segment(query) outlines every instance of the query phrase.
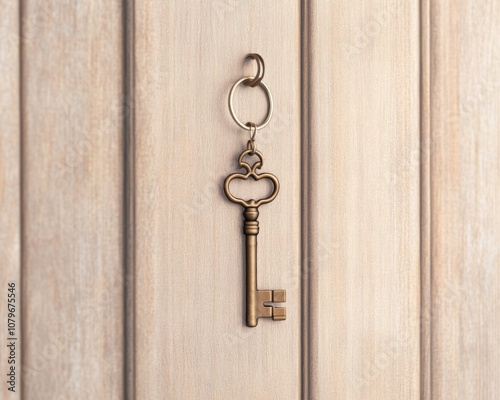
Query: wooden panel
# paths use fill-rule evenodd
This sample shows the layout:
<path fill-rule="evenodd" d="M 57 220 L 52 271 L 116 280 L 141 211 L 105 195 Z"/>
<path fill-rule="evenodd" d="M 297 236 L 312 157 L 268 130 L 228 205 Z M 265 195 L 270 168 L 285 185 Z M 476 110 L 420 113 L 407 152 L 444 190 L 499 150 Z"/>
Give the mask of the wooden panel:
<path fill-rule="evenodd" d="M 419 399 L 419 317 L 420 313 L 419 210 L 419 17 L 418 1 L 325 2 L 313 0 L 307 3 L 305 19 L 306 31 L 304 58 L 305 171 L 306 183 L 304 207 L 308 229 L 304 245 L 308 286 L 308 380 L 305 392 L 311 399 Z"/>
<path fill-rule="evenodd" d="M 24 392 L 24 399 L 118 399 L 123 397 L 123 245 L 123 125 L 122 100 L 123 96 L 122 15 L 122 2 L 80 2 L 27 0 L 23 3 L 22 88 L 23 146 L 23 252 Z"/>
<path fill-rule="evenodd" d="M 136 337 L 136 398 L 202 399 L 257 398 L 296 399 L 300 396 L 300 161 L 299 155 L 300 115 L 299 55 L 300 51 L 300 6 L 298 1 L 289 3 L 220 1 L 210 2 L 198 0 L 185 2 L 136 1 L 135 18 L 135 143 Z M 259 243 L 259 288 L 287 289 L 287 322 L 261 320 L 257 328 L 247 328 L 244 323 L 243 209 L 227 201 L 222 191 L 223 179 L 236 168 L 237 157 L 246 144 L 248 134 L 237 127 L 231 119 L 227 107 L 227 95 L 232 84 L 245 73 L 250 74 L 256 66 L 242 62 L 248 52 L 259 52 L 267 62 L 265 81 L 271 89 L 275 103 L 275 114 L 270 126 L 257 134 L 257 145 L 265 157 L 265 170 L 275 173 L 281 181 L 281 191 L 274 203 L 261 207 Z M 265 111 L 265 96 L 257 89 L 243 89 L 237 95 L 238 109 L 243 119 L 260 118 Z"/>
<path fill-rule="evenodd" d="M 431 3 L 430 18 L 424 21 L 430 33 L 430 78 L 427 82 L 429 93 L 430 159 L 430 220 L 432 245 L 431 262 L 431 345 L 432 353 L 430 357 L 432 380 L 426 399 L 500 399 L 500 291 L 500 162 L 500 65 L 497 60 L 500 53 L 500 5 L 494 0 L 477 1 L 469 0 L 458 2 L 447 0 Z"/>
<path fill-rule="evenodd" d="M 0 399 L 9 399 L 16 400 L 21 398 L 21 373 L 20 330 L 21 326 L 20 303 L 21 278 L 20 249 L 20 231 L 21 227 L 20 214 L 20 127 L 19 92 L 19 6 L 17 0 L 0 0 L 0 74 L 1 78 L 0 99 L 0 245 L 0 325 L 0 368 L 2 375 L 2 383 L 0 387 Z M 18 338 L 15 353 L 15 364 L 9 364 L 7 361 L 11 351 L 7 348 L 7 319 L 8 315 L 6 303 L 8 283 L 14 283 L 16 287 L 15 293 L 16 297 L 15 336 Z M 7 391 L 6 376 L 11 366 L 15 366 L 16 384 L 12 392 Z"/>

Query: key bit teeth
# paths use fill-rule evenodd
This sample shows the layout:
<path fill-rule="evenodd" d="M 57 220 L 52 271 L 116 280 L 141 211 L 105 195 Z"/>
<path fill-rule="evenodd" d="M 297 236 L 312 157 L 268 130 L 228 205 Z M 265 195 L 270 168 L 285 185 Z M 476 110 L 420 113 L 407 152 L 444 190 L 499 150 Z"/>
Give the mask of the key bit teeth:
<path fill-rule="evenodd" d="M 286 302 L 286 291 L 284 290 L 273 290 L 273 302 Z"/>
<path fill-rule="evenodd" d="M 272 317 L 274 321 L 281 321 L 286 320 L 286 308 L 284 307 L 273 307 L 273 317 Z"/>

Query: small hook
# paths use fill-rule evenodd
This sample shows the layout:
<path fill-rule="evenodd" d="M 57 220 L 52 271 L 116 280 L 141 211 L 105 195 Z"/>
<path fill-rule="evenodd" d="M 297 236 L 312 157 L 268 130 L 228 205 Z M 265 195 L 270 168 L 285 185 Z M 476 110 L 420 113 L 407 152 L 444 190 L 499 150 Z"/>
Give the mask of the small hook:
<path fill-rule="evenodd" d="M 255 142 L 255 138 L 257 131 L 256 124 L 252 122 L 246 122 L 248 123 L 244 124 L 250 128 L 250 139 L 247 144 L 247 149 L 251 150 L 251 153 L 252 157 L 255 153 L 256 149 Z"/>
<path fill-rule="evenodd" d="M 257 63 L 257 72 L 254 78 L 248 82 L 244 82 L 245 85 L 253 87 L 257 86 L 262 80 L 264 76 L 265 71 L 265 67 L 263 59 L 259 54 L 255 53 L 251 53 L 246 56 L 246 58 L 250 58 L 256 61 Z"/>

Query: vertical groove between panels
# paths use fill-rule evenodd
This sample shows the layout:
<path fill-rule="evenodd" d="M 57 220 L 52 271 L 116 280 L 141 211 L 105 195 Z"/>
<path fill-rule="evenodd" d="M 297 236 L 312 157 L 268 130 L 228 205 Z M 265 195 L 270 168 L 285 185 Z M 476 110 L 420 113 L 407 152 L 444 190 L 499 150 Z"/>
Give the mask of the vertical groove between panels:
<path fill-rule="evenodd" d="M 301 356 L 302 366 L 301 370 L 302 390 L 302 400 L 315 398 L 314 392 L 316 376 L 315 372 L 316 364 L 316 341 L 314 340 L 315 302 L 313 297 L 316 293 L 310 255 L 311 234 L 310 201 L 310 196 L 314 194 L 311 187 L 311 164 L 310 140 L 311 130 L 310 123 L 311 113 L 310 106 L 311 72 L 311 31 L 312 27 L 311 18 L 312 0 L 302 0 L 301 9 L 301 110 L 301 186 L 301 278 L 302 317 L 301 332 Z"/>
<path fill-rule="evenodd" d="M 134 133 L 134 0 L 123 0 L 123 29 L 124 97 L 124 109 L 126 117 L 124 121 L 124 156 L 123 160 L 124 182 L 124 208 L 123 239 L 124 247 L 123 251 L 124 259 L 125 288 L 124 303 L 124 396 L 126 400 L 135 400 L 135 275 L 135 210 L 134 206 L 135 192 Z"/>
<path fill-rule="evenodd" d="M 430 0 L 421 0 L 420 5 L 420 156 L 421 160 L 420 169 L 420 205 L 421 221 L 420 225 L 421 233 L 421 302 L 420 313 L 421 327 L 420 350 L 421 369 L 420 374 L 420 399 L 425 400 L 432 400 L 432 272 L 432 232 L 431 219 L 432 215 L 431 204 L 431 168 L 432 148 L 431 115 L 432 111 L 430 98 L 431 70 L 430 58 L 431 54 Z"/>
<path fill-rule="evenodd" d="M 300 82 L 301 98 L 301 150 L 300 154 L 301 170 L 300 188 L 301 190 L 301 226 L 300 232 L 301 236 L 301 299 L 301 396 L 302 400 L 307 400 L 308 384 L 308 324 L 307 312 L 308 302 L 307 268 L 306 264 L 307 256 L 307 245 L 306 243 L 307 235 L 305 231 L 307 226 L 307 201 L 305 197 L 307 181 L 307 158 L 304 153 L 307 145 L 307 137 L 308 131 L 306 126 L 307 116 L 307 108 L 305 104 L 307 100 L 306 86 L 304 82 L 307 80 L 307 69 L 305 64 L 307 53 L 307 23 L 306 19 L 307 13 L 307 0 L 301 0 L 301 24 L 300 28 L 301 46 L 301 78 Z"/>

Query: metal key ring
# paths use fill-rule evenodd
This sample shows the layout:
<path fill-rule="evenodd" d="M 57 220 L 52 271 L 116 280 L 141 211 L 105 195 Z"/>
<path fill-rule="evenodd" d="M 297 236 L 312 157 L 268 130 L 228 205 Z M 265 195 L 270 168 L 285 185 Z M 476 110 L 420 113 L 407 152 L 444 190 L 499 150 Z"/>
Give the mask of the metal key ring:
<path fill-rule="evenodd" d="M 251 127 L 241 122 L 236 115 L 234 110 L 233 103 L 233 98 L 235 90 L 241 83 L 252 81 L 256 77 L 243 77 L 235 83 L 232 87 L 230 91 L 228 100 L 229 110 L 232 117 L 235 122 L 243 129 L 247 130 L 251 130 Z M 265 119 L 260 125 L 256 125 L 255 129 L 259 130 L 263 128 L 268 125 L 272 116 L 273 112 L 273 101 L 271 93 L 269 89 L 266 84 L 262 81 L 260 81 L 259 84 L 263 89 L 267 97 L 269 105 L 267 115 Z"/>
<path fill-rule="evenodd" d="M 257 72 L 253 80 L 243 83 L 247 86 L 255 87 L 256 86 L 261 82 L 264 76 L 265 70 L 265 65 L 263 59 L 259 54 L 255 53 L 251 53 L 246 56 L 247 60 L 249 58 L 255 60 L 257 64 Z"/>

